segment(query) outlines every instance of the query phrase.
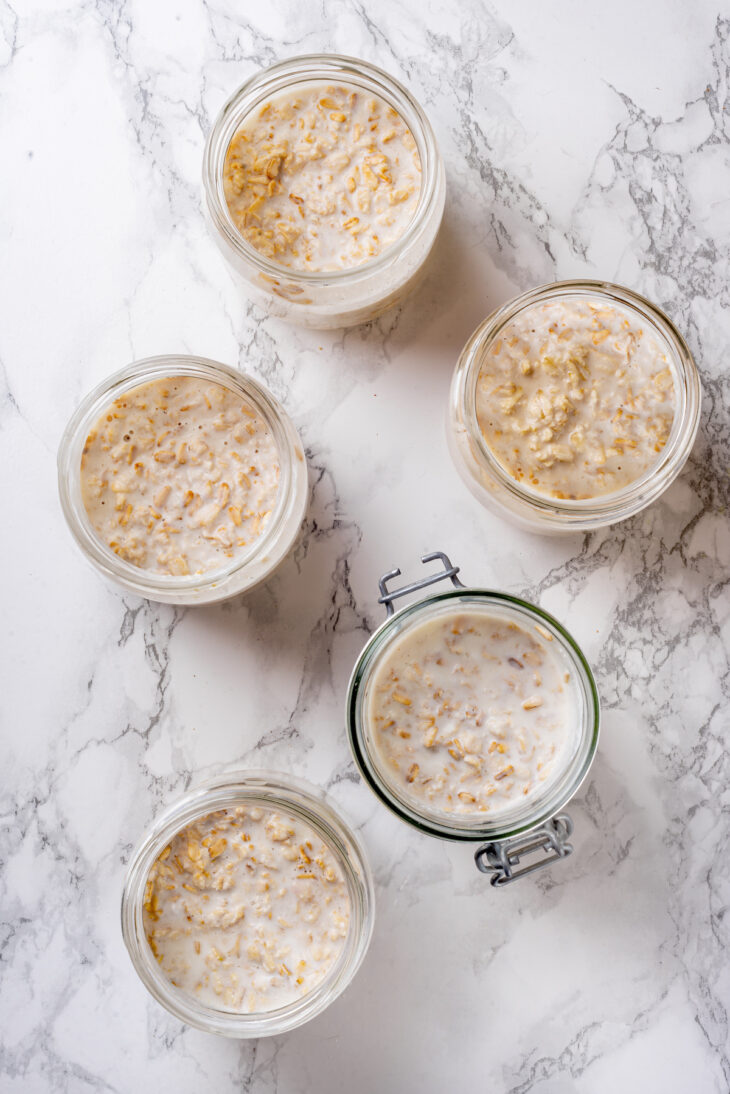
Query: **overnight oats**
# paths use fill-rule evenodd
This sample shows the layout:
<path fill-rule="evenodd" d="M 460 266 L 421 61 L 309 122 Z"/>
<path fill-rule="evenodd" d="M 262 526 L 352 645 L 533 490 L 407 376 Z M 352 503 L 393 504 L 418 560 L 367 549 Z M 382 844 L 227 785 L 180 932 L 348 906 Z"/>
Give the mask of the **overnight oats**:
<path fill-rule="evenodd" d="M 577 643 L 553 616 L 521 598 L 488 589 L 465 587 L 458 578 L 459 570 L 443 552 L 433 552 L 420 560 L 427 566 L 440 562 L 441 569 L 393 588 L 402 571 L 396 568 L 379 579 L 379 601 L 388 617 L 369 639 L 352 670 L 347 699 L 347 729 L 354 758 L 371 791 L 397 816 L 425 834 L 462 842 L 489 840 L 474 852 L 479 870 L 493 872 L 492 883 L 498 886 L 570 854 L 571 820 L 562 811 L 588 773 L 598 742 L 600 706 L 592 673 Z M 417 598 L 421 590 L 447 582 L 454 587 Z M 394 610 L 401 598 L 415 598 L 404 607 Z"/>
<path fill-rule="evenodd" d="M 276 504 L 280 471 L 278 452 L 269 427 L 241 397 L 222 386 L 192 376 L 173 376 L 143 384 L 119 397 L 103 412 L 87 437 L 81 460 L 82 499 L 94 530 L 115 554 L 142 569 L 175 575 L 202 574 L 221 567 L 244 552 L 263 533 Z"/>
<path fill-rule="evenodd" d="M 307 495 L 307 477 L 303 450 L 292 424 L 268 392 L 251 378 L 204 358 L 174 357 L 143 360 L 110 378 L 89 395 L 73 416 L 59 449 L 59 485 L 62 503 L 71 531 L 88 556 L 108 577 L 151 599 L 180 603 L 212 602 L 246 590 L 270 575 L 290 548 L 302 521 Z"/>
<path fill-rule="evenodd" d="M 372 679 L 365 715 L 382 763 L 400 794 L 429 812 L 498 815 L 518 802 L 527 806 L 562 769 L 576 747 L 578 706 L 570 671 L 547 630 L 539 622 L 530 629 L 494 612 L 458 608 L 412 627 L 385 652 Z"/>
<path fill-rule="evenodd" d="M 301 86 L 270 100 L 248 117 L 229 145 L 224 166 L 224 187 L 228 209 L 243 238 L 260 253 L 288 268 L 318 272 L 352 268 L 381 253 L 402 236 L 415 213 L 421 186 L 421 166 L 415 139 L 397 112 L 382 99 L 347 86 L 320 83 Z"/>
<path fill-rule="evenodd" d="M 675 409 L 674 377 L 667 350 L 623 308 L 578 297 L 569 297 L 527 307 L 508 325 L 486 355 L 477 379 L 477 416 L 483 438 L 501 464 L 514 479 L 549 497 L 576 499 L 591 498 L 619 490 L 641 477 L 655 464 L 670 435 Z"/>
<path fill-rule="evenodd" d="M 372 318 L 397 302 L 415 282 L 433 245 L 442 215 L 445 189 L 443 167 L 431 128 L 420 107 L 400 84 L 376 67 L 350 58 L 323 55 L 297 58 L 266 69 L 237 91 L 220 113 L 206 147 L 204 173 L 206 212 L 223 253 L 273 313 L 316 327 L 345 326 Z"/>
<path fill-rule="evenodd" d="M 591 283 L 569 282 L 534 290 L 501 309 L 478 329 L 463 352 L 452 386 L 449 441 L 457 467 L 479 499 L 496 505 L 530 528 L 551 531 L 596 527 L 630 515 L 651 502 L 677 476 L 694 442 L 699 418 L 699 379 L 687 347 L 668 319 L 652 305 L 625 289 Z"/>
<path fill-rule="evenodd" d="M 199 998 L 203 1004 L 245 1014 L 281 1008 L 312 991 L 325 977 L 341 955 L 349 924 L 349 898 L 342 872 L 326 844 L 302 820 L 258 806 L 239 806 L 204 816 L 177 833 L 153 865 L 145 887 L 144 916 L 146 938 L 163 972 L 175 986 Z"/>
<path fill-rule="evenodd" d="M 347 987 L 366 953 L 373 927 L 373 888 L 369 868 L 356 836 L 323 793 L 292 777 L 262 772 L 234 772 L 209 781 L 186 794 L 159 817 L 131 856 L 122 901 L 122 932 L 135 969 L 152 995 L 178 1018 L 201 1029 L 239 1038 L 282 1033 L 316 1016 Z"/>

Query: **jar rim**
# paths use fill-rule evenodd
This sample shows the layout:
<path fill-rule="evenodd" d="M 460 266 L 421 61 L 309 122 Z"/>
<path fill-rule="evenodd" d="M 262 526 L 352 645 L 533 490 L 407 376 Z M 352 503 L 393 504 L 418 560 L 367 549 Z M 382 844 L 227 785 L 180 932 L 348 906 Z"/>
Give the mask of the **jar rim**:
<path fill-rule="evenodd" d="M 127 868 L 121 902 L 121 922 L 123 938 L 135 971 L 151 995 L 179 1020 L 203 1030 L 238 1038 L 247 1038 L 281 1034 L 307 1022 L 320 1013 L 346 989 L 365 957 L 373 932 L 375 912 L 374 882 L 362 841 L 324 791 L 295 776 L 264 770 L 236 770 L 208 778 L 184 793 L 157 816 L 136 845 Z M 253 801 L 267 809 L 280 809 L 306 822 L 325 843 L 337 861 L 347 886 L 350 912 L 347 940 L 341 955 L 321 982 L 299 999 L 283 1007 L 248 1014 L 218 1009 L 205 1005 L 190 994 L 172 985 L 154 958 L 144 933 L 143 906 L 145 884 L 153 863 L 173 836 L 194 820 L 234 804 Z"/>
<path fill-rule="evenodd" d="M 586 279 L 571 279 L 541 285 L 519 295 L 493 311 L 472 334 L 460 356 L 452 386 L 452 402 L 457 402 L 463 411 L 466 432 L 473 442 L 472 453 L 483 470 L 494 478 L 507 495 L 528 508 L 535 517 L 577 528 L 596 527 L 622 519 L 651 503 L 672 483 L 683 466 L 695 442 L 700 420 L 701 388 L 698 370 L 685 340 L 671 319 L 656 305 L 635 291 L 611 282 Z M 641 316 L 669 349 L 678 403 L 669 438 L 658 457 L 643 474 L 618 490 L 586 499 L 558 499 L 534 490 L 513 478 L 492 452 L 480 427 L 476 410 L 476 386 L 485 354 L 506 325 L 524 310 L 552 298 L 572 295 L 598 297 Z"/>
<path fill-rule="evenodd" d="M 104 575 L 152 599 L 158 594 L 168 596 L 216 590 L 270 556 L 276 557 L 275 565 L 255 580 L 263 580 L 280 560 L 275 549 L 279 539 L 289 525 L 294 525 L 297 533 L 306 509 L 306 460 L 300 438 L 290 418 L 272 394 L 255 378 L 220 362 L 199 355 L 167 354 L 139 359 L 103 379 L 85 396 L 72 415 L 63 433 L 58 450 L 58 487 L 62 511 L 74 539 L 83 552 Z M 176 376 L 193 376 L 219 384 L 249 403 L 264 420 L 273 437 L 279 458 L 280 478 L 275 507 L 267 526 L 246 552 L 226 565 L 203 573 L 179 576 L 158 573 L 137 567 L 116 555 L 103 541 L 91 524 L 80 494 L 80 451 L 90 430 L 108 405 L 124 393 L 153 380 Z"/>
<path fill-rule="evenodd" d="M 600 702 L 594 676 L 581 647 L 563 625 L 547 611 L 524 599 L 498 590 L 469 586 L 434 593 L 401 608 L 385 620 L 371 636 L 361 652 L 351 674 L 347 695 L 346 726 L 352 752 L 361 775 L 375 795 L 402 820 L 425 834 L 458 842 L 507 839 L 532 830 L 558 813 L 577 792 L 586 777 L 594 759 L 600 733 Z M 367 746 L 363 724 L 362 698 L 368 682 L 372 677 L 380 653 L 391 639 L 392 633 L 409 619 L 408 629 L 422 621 L 424 611 L 449 602 L 464 603 L 476 602 L 487 605 L 492 604 L 523 619 L 527 617 L 548 629 L 577 673 L 581 691 L 583 716 L 577 749 L 559 779 L 542 795 L 525 806 L 493 821 L 481 816 L 470 821 L 470 814 L 436 814 L 418 810 L 384 779 Z"/>
<path fill-rule="evenodd" d="M 414 246 L 438 199 L 440 156 L 434 132 L 426 114 L 416 99 L 398 79 L 370 62 L 344 54 L 329 53 L 300 55 L 283 60 L 256 72 L 231 94 L 218 113 L 206 141 L 203 157 L 203 188 L 208 212 L 215 227 L 235 253 L 256 268 L 260 276 L 277 284 L 283 280 L 295 286 L 314 288 L 329 285 L 350 285 L 370 278 L 404 256 Z M 416 142 L 421 162 L 421 187 L 418 204 L 402 235 L 378 255 L 358 265 L 341 270 L 311 271 L 291 269 L 265 257 L 244 239 L 231 218 L 223 191 L 223 169 L 229 144 L 245 117 L 263 101 L 294 83 L 314 82 L 339 77 L 346 83 L 348 75 L 351 81 L 367 87 L 396 109 L 408 126 Z"/>

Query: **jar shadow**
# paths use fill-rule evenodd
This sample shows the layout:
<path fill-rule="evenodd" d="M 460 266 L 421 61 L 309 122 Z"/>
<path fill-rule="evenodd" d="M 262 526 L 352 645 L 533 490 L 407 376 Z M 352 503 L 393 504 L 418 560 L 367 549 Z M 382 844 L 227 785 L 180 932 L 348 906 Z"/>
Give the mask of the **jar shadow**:
<path fill-rule="evenodd" d="M 483 251 L 466 235 L 463 222 L 448 202 L 442 224 L 422 281 L 402 306 L 391 340 L 393 351 L 406 350 L 418 342 L 428 347 L 429 357 L 436 359 L 443 355 L 452 367 L 470 335 L 487 316 L 519 290 L 509 285 L 499 271 L 485 261 Z"/>
<path fill-rule="evenodd" d="M 299 693 L 290 720 L 298 718 L 300 704 L 311 702 L 322 688 L 344 691 L 345 683 L 332 669 L 333 645 L 342 638 L 352 645 L 352 662 L 370 630 L 368 620 L 357 604 L 350 582 L 350 559 L 362 536 L 356 523 L 340 515 L 337 492 L 330 471 L 310 459 L 308 466 L 310 499 L 305 518 L 293 547 L 272 576 L 257 588 L 216 605 L 202 606 L 191 614 L 202 645 L 207 635 L 217 643 L 233 644 L 239 648 L 258 647 L 263 658 L 265 649 L 272 651 L 278 676 L 290 674 L 299 682 Z"/>
<path fill-rule="evenodd" d="M 343 344 L 369 345 L 374 349 L 380 346 L 389 360 L 397 356 L 406 357 L 421 345 L 429 351 L 418 358 L 421 374 L 433 365 L 451 370 L 468 338 L 483 319 L 517 292 L 485 258 L 483 249 L 467 236 L 460 217 L 447 202 L 442 224 L 420 281 L 402 303 L 386 311 L 377 319 L 340 330 Z"/>

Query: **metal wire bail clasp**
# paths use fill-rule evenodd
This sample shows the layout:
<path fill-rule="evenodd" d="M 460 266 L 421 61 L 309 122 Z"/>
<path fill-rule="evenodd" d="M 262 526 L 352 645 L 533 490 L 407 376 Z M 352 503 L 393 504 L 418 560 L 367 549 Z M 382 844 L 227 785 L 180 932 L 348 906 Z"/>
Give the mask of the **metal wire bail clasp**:
<path fill-rule="evenodd" d="M 491 884 L 496 887 L 505 885 L 571 854 L 574 848 L 567 842 L 573 830 L 573 822 L 564 812 L 547 821 L 540 827 L 524 835 L 512 839 L 482 844 L 475 853 L 475 862 L 480 871 L 491 875 Z M 536 851 L 544 851 L 544 856 L 537 861 L 519 868 L 521 858 Z"/>
<path fill-rule="evenodd" d="M 423 564 L 439 559 L 443 565 L 443 570 L 401 588 L 390 591 L 387 586 L 387 582 L 401 575 L 401 570 L 397 567 L 381 577 L 379 583 L 380 596 L 377 602 L 386 606 L 387 615 L 391 616 L 394 612 L 393 601 L 401 597 L 420 590 L 445 579 L 450 579 L 455 587 L 460 588 L 466 587 L 457 577 L 460 568 L 453 565 L 445 553 L 437 551 L 420 557 Z"/>

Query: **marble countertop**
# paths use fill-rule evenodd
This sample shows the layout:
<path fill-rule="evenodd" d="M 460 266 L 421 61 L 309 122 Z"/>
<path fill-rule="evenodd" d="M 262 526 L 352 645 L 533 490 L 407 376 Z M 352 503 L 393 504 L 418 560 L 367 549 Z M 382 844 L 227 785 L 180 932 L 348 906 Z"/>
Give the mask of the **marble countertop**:
<path fill-rule="evenodd" d="M 230 0 L 9 1 L 0 4 L 2 468 L 8 520 L 2 537 L 5 656 L 1 766 L 0 1087 L 4 1094 L 62 1091 L 372 1094 L 467 1089 L 517 1094 L 726 1092 L 730 1084 L 728 709 L 730 635 L 728 487 L 730 285 L 730 25 L 709 0 L 547 4 L 448 0 L 237 4 Z M 377 577 L 396 564 L 415 573 L 420 553 L 448 551 L 469 582 L 520 592 L 556 614 L 578 638 L 595 668 L 604 709 L 601 745 L 589 779 L 572 805 L 576 853 L 563 864 L 498 893 L 474 869 L 469 850 L 418 835 L 385 811 L 356 775 L 342 725 L 348 673 L 368 634 L 378 623 Z M 378 918 L 369 957 L 347 993 L 318 1020 L 285 1037 L 238 1044 L 184 1028 L 149 998 L 128 961 L 119 929 L 119 895 L 130 850 L 157 811 L 199 778 L 229 763 L 291 771 L 326 787 L 361 832 L 376 876 Z M 263 64 L 319 49 L 362 55 L 404 80 L 429 112 L 447 164 L 448 210 L 427 279 L 410 302 L 369 327 L 328 334 L 290 328 L 249 305 L 205 231 L 200 204 L 200 156 L 212 119 L 230 91 Z M 705 395 L 700 436 L 686 471 L 657 505 L 623 525 L 590 535 L 548 539 L 521 533 L 484 511 L 460 482 L 447 455 L 443 425 L 448 386 L 459 349 L 490 309 L 541 281 L 586 275 L 619 281 L 657 300 L 685 333 L 702 371 Z M 244 599 L 195 611 L 156 606 L 109 589 L 78 554 L 63 523 L 56 495 L 55 452 L 63 426 L 83 394 L 102 377 L 138 357 L 175 351 L 199 353 L 251 370 L 282 400 L 302 432 L 310 463 L 311 501 L 300 543 L 274 579 Z"/>

